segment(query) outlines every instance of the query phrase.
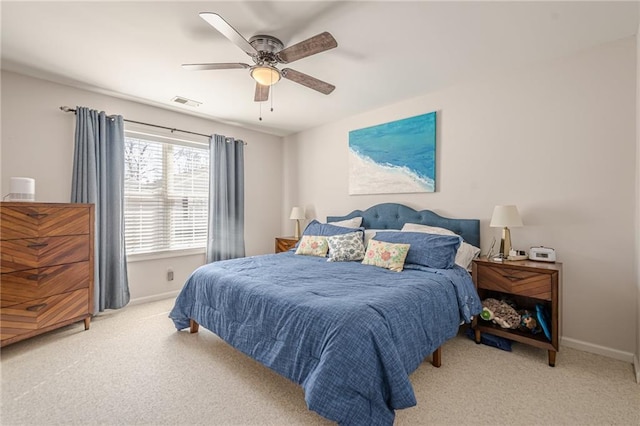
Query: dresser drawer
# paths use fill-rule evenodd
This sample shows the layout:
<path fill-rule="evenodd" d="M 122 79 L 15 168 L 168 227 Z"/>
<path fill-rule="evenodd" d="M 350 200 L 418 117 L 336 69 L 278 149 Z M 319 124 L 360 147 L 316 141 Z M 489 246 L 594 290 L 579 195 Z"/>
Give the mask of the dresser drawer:
<path fill-rule="evenodd" d="M 47 266 L 86 261 L 89 260 L 90 252 L 90 235 L 75 235 L 77 236 L 52 237 L 28 239 L 8 240 L 2 242 L 1 261 L 0 273 L 7 273 Z"/>
<path fill-rule="evenodd" d="M 0 310 L 0 340 L 4 341 L 48 327 L 64 321 L 69 321 L 76 318 L 85 317 L 89 314 L 89 288 L 34 300 Z"/>
<path fill-rule="evenodd" d="M 0 239 L 5 240 L 40 237 L 71 235 L 89 234 L 90 223 L 87 219 L 88 207 L 49 207 L 25 205 L 26 206 L 2 206 L 0 217 Z"/>
<path fill-rule="evenodd" d="M 0 295 L 0 303 L 2 308 L 24 303 L 34 299 L 38 299 L 62 293 L 89 287 L 89 279 L 90 268 L 89 261 L 74 263 L 8 273 L 1 275 L 2 285 L 2 291 Z"/>
<path fill-rule="evenodd" d="M 491 290 L 530 297 L 545 300 L 551 300 L 552 295 L 551 274 L 518 269 L 509 268 L 504 266 L 494 267 L 486 265 L 478 265 L 477 270 L 477 285 L 479 289 Z"/>

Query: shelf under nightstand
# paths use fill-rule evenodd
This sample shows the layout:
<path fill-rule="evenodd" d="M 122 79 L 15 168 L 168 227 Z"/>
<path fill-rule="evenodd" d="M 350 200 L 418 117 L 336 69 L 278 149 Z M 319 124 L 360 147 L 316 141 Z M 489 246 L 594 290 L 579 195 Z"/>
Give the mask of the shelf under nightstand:
<path fill-rule="evenodd" d="M 551 340 L 547 338 L 544 333 L 535 334 L 515 329 L 502 328 L 495 324 L 474 318 L 472 326 L 475 331 L 475 340 L 479 344 L 482 332 L 487 333 L 548 350 L 549 366 L 555 366 L 556 354 L 559 350 L 559 339 L 561 332 L 561 276 L 562 264 L 530 261 L 509 261 L 497 262 L 481 258 L 473 261 L 472 277 L 479 295 L 482 300 L 489 297 L 497 298 L 506 297 L 513 300 L 520 309 L 527 309 L 535 313 L 535 304 L 541 304 L 547 308 L 550 313 Z"/>

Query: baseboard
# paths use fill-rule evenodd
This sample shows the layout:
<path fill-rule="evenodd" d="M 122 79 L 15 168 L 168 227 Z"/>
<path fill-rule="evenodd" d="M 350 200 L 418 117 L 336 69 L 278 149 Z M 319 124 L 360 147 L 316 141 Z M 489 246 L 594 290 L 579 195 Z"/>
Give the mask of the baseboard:
<path fill-rule="evenodd" d="M 637 354 L 634 358 L 634 369 L 637 383 L 640 384 L 640 360 L 638 357 L 638 355 Z"/>
<path fill-rule="evenodd" d="M 130 300 L 129 305 L 134 305 L 152 302 L 161 300 L 169 298 L 176 298 L 180 291 L 179 289 L 174 291 L 168 292 L 155 295 L 137 298 Z"/>
<path fill-rule="evenodd" d="M 596 354 L 605 356 L 622 361 L 630 363 L 634 363 L 634 354 L 590 343 L 574 339 L 563 337 L 561 340 L 561 346 L 564 346 Z M 636 367 L 636 377 L 638 374 L 638 367 Z M 637 362 L 635 366 L 638 366 Z"/>

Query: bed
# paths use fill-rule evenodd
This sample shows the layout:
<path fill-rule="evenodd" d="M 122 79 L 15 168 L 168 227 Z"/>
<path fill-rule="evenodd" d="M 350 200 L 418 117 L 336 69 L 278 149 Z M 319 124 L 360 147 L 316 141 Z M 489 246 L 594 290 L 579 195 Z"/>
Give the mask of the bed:
<path fill-rule="evenodd" d="M 441 365 L 441 344 L 456 335 L 461 324 L 480 312 L 481 305 L 468 271 L 457 265 L 446 268 L 436 268 L 419 264 L 405 263 L 402 272 L 352 261 L 328 262 L 326 257 L 299 255 L 295 248 L 287 252 L 215 262 L 198 268 L 188 279 L 169 315 L 178 330 L 188 329 L 197 333 L 199 324 L 216 334 L 232 346 L 303 387 L 308 408 L 342 425 L 392 425 L 396 410 L 414 406 L 417 402 L 408 376 L 430 355 L 435 366 Z M 387 230 L 401 230 L 405 224 L 427 225 L 451 230 L 461 237 L 449 237 L 479 247 L 479 221 L 474 219 L 448 219 L 427 210 L 419 211 L 396 203 L 385 203 L 344 215 L 327 217 L 328 224 L 362 217 L 361 225 L 355 228 L 345 227 L 344 237 L 360 230 L 380 230 L 372 239 L 391 239 L 404 236 Z M 335 232 L 336 226 L 315 223 L 316 230 Z M 303 234 L 315 239 L 311 223 Z M 426 238 L 436 238 L 431 234 L 421 234 Z"/>

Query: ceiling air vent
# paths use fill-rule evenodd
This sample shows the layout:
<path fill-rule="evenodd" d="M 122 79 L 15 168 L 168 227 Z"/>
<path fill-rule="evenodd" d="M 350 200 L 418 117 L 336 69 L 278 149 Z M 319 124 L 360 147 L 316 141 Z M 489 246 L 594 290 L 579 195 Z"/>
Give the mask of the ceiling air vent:
<path fill-rule="evenodd" d="M 180 96 L 176 96 L 170 100 L 172 100 L 172 101 L 180 104 L 189 106 L 193 107 L 197 107 L 201 105 L 203 103 L 197 101 L 191 100 Z"/>

